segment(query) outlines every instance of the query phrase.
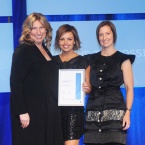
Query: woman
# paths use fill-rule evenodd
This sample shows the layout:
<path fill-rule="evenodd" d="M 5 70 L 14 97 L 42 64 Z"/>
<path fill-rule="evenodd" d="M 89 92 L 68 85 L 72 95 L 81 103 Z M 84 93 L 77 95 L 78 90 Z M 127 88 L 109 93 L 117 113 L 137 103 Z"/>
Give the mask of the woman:
<path fill-rule="evenodd" d="M 62 135 L 60 114 L 59 109 L 57 106 L 57 70 L 53 61 L 52 56 L 48 49 L 50 45 L 52 28 L 47 20 L 42 14 L 38 13 L 31 13 L 26 19 L 23 24 L 22 34 L 19 40 L 20 44 L 16 49 L 13 55 L 11 73 L 10 79 L 11 91 L 11 98 L 10 102 L 11 106 L 12 133 L 12 145 L 63 145 L 63 139 Z"/>
<path fill-rule="evenodd" d="M 98 26 L 96 32 L 98 42 L 101 47 L 101 51 L 95 54 L 86 55 L 85 57 L 90 61 L 91 71 L 90 81 L 92 88 L 87 104 L 86 111 L 86 126 L 84 138 L 84 142 L 88 145 L 96 145 L 100 144 L 111 145 L 115 145 L 126 144 L 126 136 L 127 130 L 130 126 L 130 117 L 131 109 L 133 101 L 133 76 L 131 64 L 134 61 L 135 57 L 134 55 L 128 55 L 120 52 L 116 50 L 115 46 L 114 46 L 117 38 L 116 29 L 113 23 L 109 21 L 102 21 Z M 122 94 L 120 90 L 120 86 L 124 83 L 126 90 L 126 104 Z"/>
<path fill-rule="evenodd" d="M 89 93 L 91 88 L 90 89 L 89 77 L 90 67 L 87 61 L 81 56 L 76 53 L 75 50 L 78 50 L 80 47 L 80 41 L 76 28 L 70 25 L 66 24 L 60 26 L 56 33 L 55 44 L 55 48 L 61 50 L 62 52 L 61 54 L 54 57 L 55 61 L 57 64 L 59 69 L 85 69 L 85 83 L 83 83 L 83 90 L 87 93 Z M 84 132 L 84 107 L 80 106 L 64 106 L 66 107 L 61 107 L 62 122 L 63 134 L 65 145 L 77 145 L 79 144 L 79 140 L 83 134 Z"/>

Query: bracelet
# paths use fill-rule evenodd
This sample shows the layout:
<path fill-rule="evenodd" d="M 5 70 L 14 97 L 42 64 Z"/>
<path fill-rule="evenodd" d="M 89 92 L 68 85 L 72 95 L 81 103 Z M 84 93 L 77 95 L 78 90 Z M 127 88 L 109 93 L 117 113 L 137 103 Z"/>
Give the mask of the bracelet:
<path fill-rule="evenodd" d="M 127 108 L 125 109 L 128 110 L 131 112 L 131 109 Z"/>

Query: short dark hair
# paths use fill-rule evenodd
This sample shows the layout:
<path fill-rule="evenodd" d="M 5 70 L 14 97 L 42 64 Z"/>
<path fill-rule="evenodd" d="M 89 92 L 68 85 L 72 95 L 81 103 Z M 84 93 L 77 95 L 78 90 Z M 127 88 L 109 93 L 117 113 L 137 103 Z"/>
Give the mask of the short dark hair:
<path fill-rule="evenodd" d="M 59 45 L 59 40 L 61 36 L 62 35 L 67 32 L 72 32 L 73 36 L 74 36 L 74 40 L 75 42 L 73 50 L 78 50 L 81 46 L 80 45 L 81 41 L 80 43 L 80 37 L 79 39 L 78 33 L 75 27 L 68 24 L 63 24 L 65 25 L 61 25 L 56 32 L 55 42 L 54 45 L 55 49 L 60 49 L 61 50 L 60 46 Z"/>
<path fill-rule="evenodd" d="M 111 21 L 107 20 L 108 21 L 103 21 L 97 26 L 96 30 L 96 34 L 99 45 L 100 45 L 99 38 L 99 34 L 100 28 L 106 25 L 109 26 L 113 34 L 113 42 L 115 45 L 117 38 L 116 27 L 115 26 Z"/>

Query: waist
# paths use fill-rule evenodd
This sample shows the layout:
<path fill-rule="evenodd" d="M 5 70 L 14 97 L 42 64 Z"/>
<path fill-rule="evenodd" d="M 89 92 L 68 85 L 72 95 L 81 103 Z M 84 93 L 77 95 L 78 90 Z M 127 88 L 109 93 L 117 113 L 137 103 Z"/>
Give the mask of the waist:
<path fill-rule="evenodd" d="M 120 87 L 118 86 L 92 86 L 92 91 L 103 90 L 103 91 L 106 90 L 120 90 Z"/>

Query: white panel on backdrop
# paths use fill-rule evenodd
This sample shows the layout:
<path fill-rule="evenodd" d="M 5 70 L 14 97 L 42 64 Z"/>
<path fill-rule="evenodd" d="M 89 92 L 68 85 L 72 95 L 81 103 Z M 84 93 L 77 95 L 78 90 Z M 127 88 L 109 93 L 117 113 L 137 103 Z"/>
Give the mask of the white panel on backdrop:
<path fill-rule="evenodd" d="M 111 21 L 116 25 L 117 31 L 117 42 L 115 47 L 120 51 L 129 54 L 134 54 L 136 55 L 136 59 L 134 65 L 133 63 L 133 67 L 135 82 L 135 86 L 138 87 L 145 87 L 145 77 L 143 76 L 144 72 L 145 56 L 145 42 L 144 44 L 145 38 L 145 34 L 144 36 L 145 30 L 144 28 L 145 24 L 145 20 L 133 21 L 135 20 L 123 20 L 121 21 Z M 58 51 L 54 50 L 54 45 L 53 47 L 56 31 L 61 24 L 67 23 L 76 27 L 78 31 L 80 37 L 81 43 L 82 48 L 77 52 L 82 55 L 93 53 L 100 51 L 100 48 L 97 42 L 96 37 L 96 28 L 100 21 L 76 21 L 74 22 L 51 22 L 51 25 L 53 29 L 53 37 L 52 41 L 51 50 L 52 54 L 55 55 L 60 53 L 60 51 Z"/>
<path fill-rule="evenodd" d="M 104 14 L 123 13 L 144 13 L 145 11 L 145 0 L 82 0 L 62 0 L 64 1 L 58 0 L 27 0 L 27 14 L 29 14 L 33 12 L 40 12 L 44 14 L 45 15 L 54 15 L 73 14 Z"/>
<path fill-rule="evenodd" d="M 0 47 L 0 92 L 10 92 L 10 87 L 9 82 L 10 74 L 11 62 L 13 50 L 13 24 L 9 23 L 4 23 L 0 24 L 0 35 L 1 33 L 0 44 L 1 44 Z"/>
<path fill-rule="evenodd" d="M 0 16 L 12 16 L 12 0 L 0 0 Z"/>

